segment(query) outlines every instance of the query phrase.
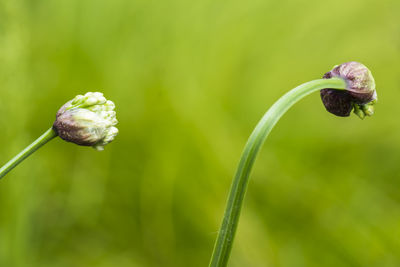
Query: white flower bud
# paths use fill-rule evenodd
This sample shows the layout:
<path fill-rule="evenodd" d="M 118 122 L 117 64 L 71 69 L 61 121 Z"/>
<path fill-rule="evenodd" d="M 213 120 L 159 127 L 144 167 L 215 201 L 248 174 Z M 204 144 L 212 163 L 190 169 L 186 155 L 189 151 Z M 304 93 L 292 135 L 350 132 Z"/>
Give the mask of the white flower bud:
<path fill-rule="evenodd" d="M 85 146 L 91 146 L 98 150 L 103 150 L 105 145 L 113 141 L 119 130 L 115 126 L 118 122 L 116 118 L 115 106 L 113 102 L 105 98 L 102 93 L 96 92 L 87 92 L 84 96 L 78 95 L 73 99 L 61 107 L 56 116 L 56 120 L 53 125 L 53 128 L 61 138 L 66 141 Z"/>

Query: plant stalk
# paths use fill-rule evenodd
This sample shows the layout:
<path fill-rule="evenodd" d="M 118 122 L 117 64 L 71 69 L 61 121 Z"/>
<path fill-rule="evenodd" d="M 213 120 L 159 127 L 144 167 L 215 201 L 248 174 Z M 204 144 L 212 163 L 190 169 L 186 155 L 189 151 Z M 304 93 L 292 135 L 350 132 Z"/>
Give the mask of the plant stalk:
<path fill-rule="evenodd" d="M 57 133 L 51 128 L 50 128 L 43 134 L 31 144 L 13 158 L 9 161 L 2 167 L 0 169 L 0 179 L 3 177 L 20 163 L 34 152 L 44 145 L 45 144 L 57 136 Z"/>
<path fill-rule="evenodd" d="M 311 81 L 303 84 L 293 89 L 285 94 L 276 102 L 272 106 L 265 114 L 254 129 L 247 142 L 241 156 L 231 187 L 222 223 L 220 227 L 209 266 L 212 267 L 223 267 L 227 266 L 233 242 L 238 224 L 241 210 L 249 179 L 250 173 L 258 153 L 270 132 L 280 118 L 291 106 L 304 97 L 314 92 L 326 88 L 339 89 L 346 90 L 346 82 L 340 78 L 332 78 L 330 79 L 320 79 Z"/>

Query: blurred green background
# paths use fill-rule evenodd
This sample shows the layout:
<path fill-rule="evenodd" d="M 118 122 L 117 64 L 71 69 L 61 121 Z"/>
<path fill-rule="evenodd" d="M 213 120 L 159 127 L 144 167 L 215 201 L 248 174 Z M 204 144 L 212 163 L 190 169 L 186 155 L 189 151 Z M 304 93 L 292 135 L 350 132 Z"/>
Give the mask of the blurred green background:
<path fill-rule="evenodd" d="M 284 267 L 333 266 L 400 266 L 400 125 L 397 113 L 400 92 L 400 2 L 396 0 L 319 1 L 223 0 L 59 0 L 55 1 L 1 0 L 0 8 L 0 162 L 4 163 L 36 138 L 50 126 L 59 107 L 77 94 L 89 91 L 101 91 L 117 105 L 120 134 L 103 152 L 67 143 L 58 138 L 40 150 L 0 181 L 0 267 L 31 266 L 100 266 L 207 266 L 222 216 L 229 186 L 243 147 L 250 133 L 263 114 L 282 94 L 301 83 L 320 77 L 334 65 L 353 60 L 360 61 L 370 68 L 377 82 L 379 100 L 375 115 L 362 121 L 355 116 L 341 119 L 326 112 L 317 92 L 300 102 L 283 117 L 268 139 L 255 165 L 229 266 L 280 266 Z"/>

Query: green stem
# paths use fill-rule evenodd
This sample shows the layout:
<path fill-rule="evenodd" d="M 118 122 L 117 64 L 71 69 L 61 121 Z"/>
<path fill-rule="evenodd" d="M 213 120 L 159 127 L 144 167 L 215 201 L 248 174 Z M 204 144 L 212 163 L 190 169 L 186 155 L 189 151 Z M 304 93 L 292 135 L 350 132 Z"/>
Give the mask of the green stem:
<path fill-rule="evenodd" d="M 36 140 L 17 155 L 4 165 L 4 166 L 0 168 L 0 179 L 3 177 L 15 167 L 30 155 L 45 144 L 57 136 L 56 132 L 51 128 L 50 128 L 42 135 Z"/>
<path fill-rule="evenodd" d="M 258 152 L 274 126 L 281 117 L 291 106 L 304 97 L 311 93 L 325 88 L 340 89 L 346 89 L 346 82 L 340 78 L 333 78 L 329 79 L 321 79 L 308 82 L 301 85 L 293 89 L 281 97 L 265 114 L 253 131 L 248 140 L 242 153 L 238 167 L 232 183 L 223 219 L 214 248 L 209 267 L 221 267 L 227 265 L 239 219 L 242 206 L 251 170 L 257 156 Z"/>

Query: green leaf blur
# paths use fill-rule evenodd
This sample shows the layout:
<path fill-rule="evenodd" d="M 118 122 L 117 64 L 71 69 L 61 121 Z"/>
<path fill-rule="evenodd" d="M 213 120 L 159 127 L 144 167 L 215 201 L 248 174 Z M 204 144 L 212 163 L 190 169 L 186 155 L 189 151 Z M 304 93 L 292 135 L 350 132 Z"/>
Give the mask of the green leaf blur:
<path fill-rule="evenodd" d="M 353 115 L 349 118 L 338 118 L 325 111 L 318 94 L 310 95 L 288 112 L 273 131 L 260 154 L 253 172 L 229 266 L 319 267 L 356 266 L 400 266 L 400 124 L 397 117 L 399 90 L 400 29 L 399 22 L 400 2 L 396 0 L 279 1 L 263 0 L 157 0 L 2 0 L 0 7 L 0 163 L 4 163 L 50 127 L 60 106 L 76 95 L 92 91 L 101 91 L 116 104 L 120 135 L 101 152 L 67 143 L 58 138 L 42 148 L 0 181 L 0 267 L 84 267 L 139 266 L 188 267 L 207 266 L 222 216 L 230 184 L 243 147 L 254 126 L 271 104 L 290 89 L 304 82 L 319 78 L 334 65 L 353 60 L 364 63 L 374 74 L 379 98 L 375 115 L 362 121 Z"/>

